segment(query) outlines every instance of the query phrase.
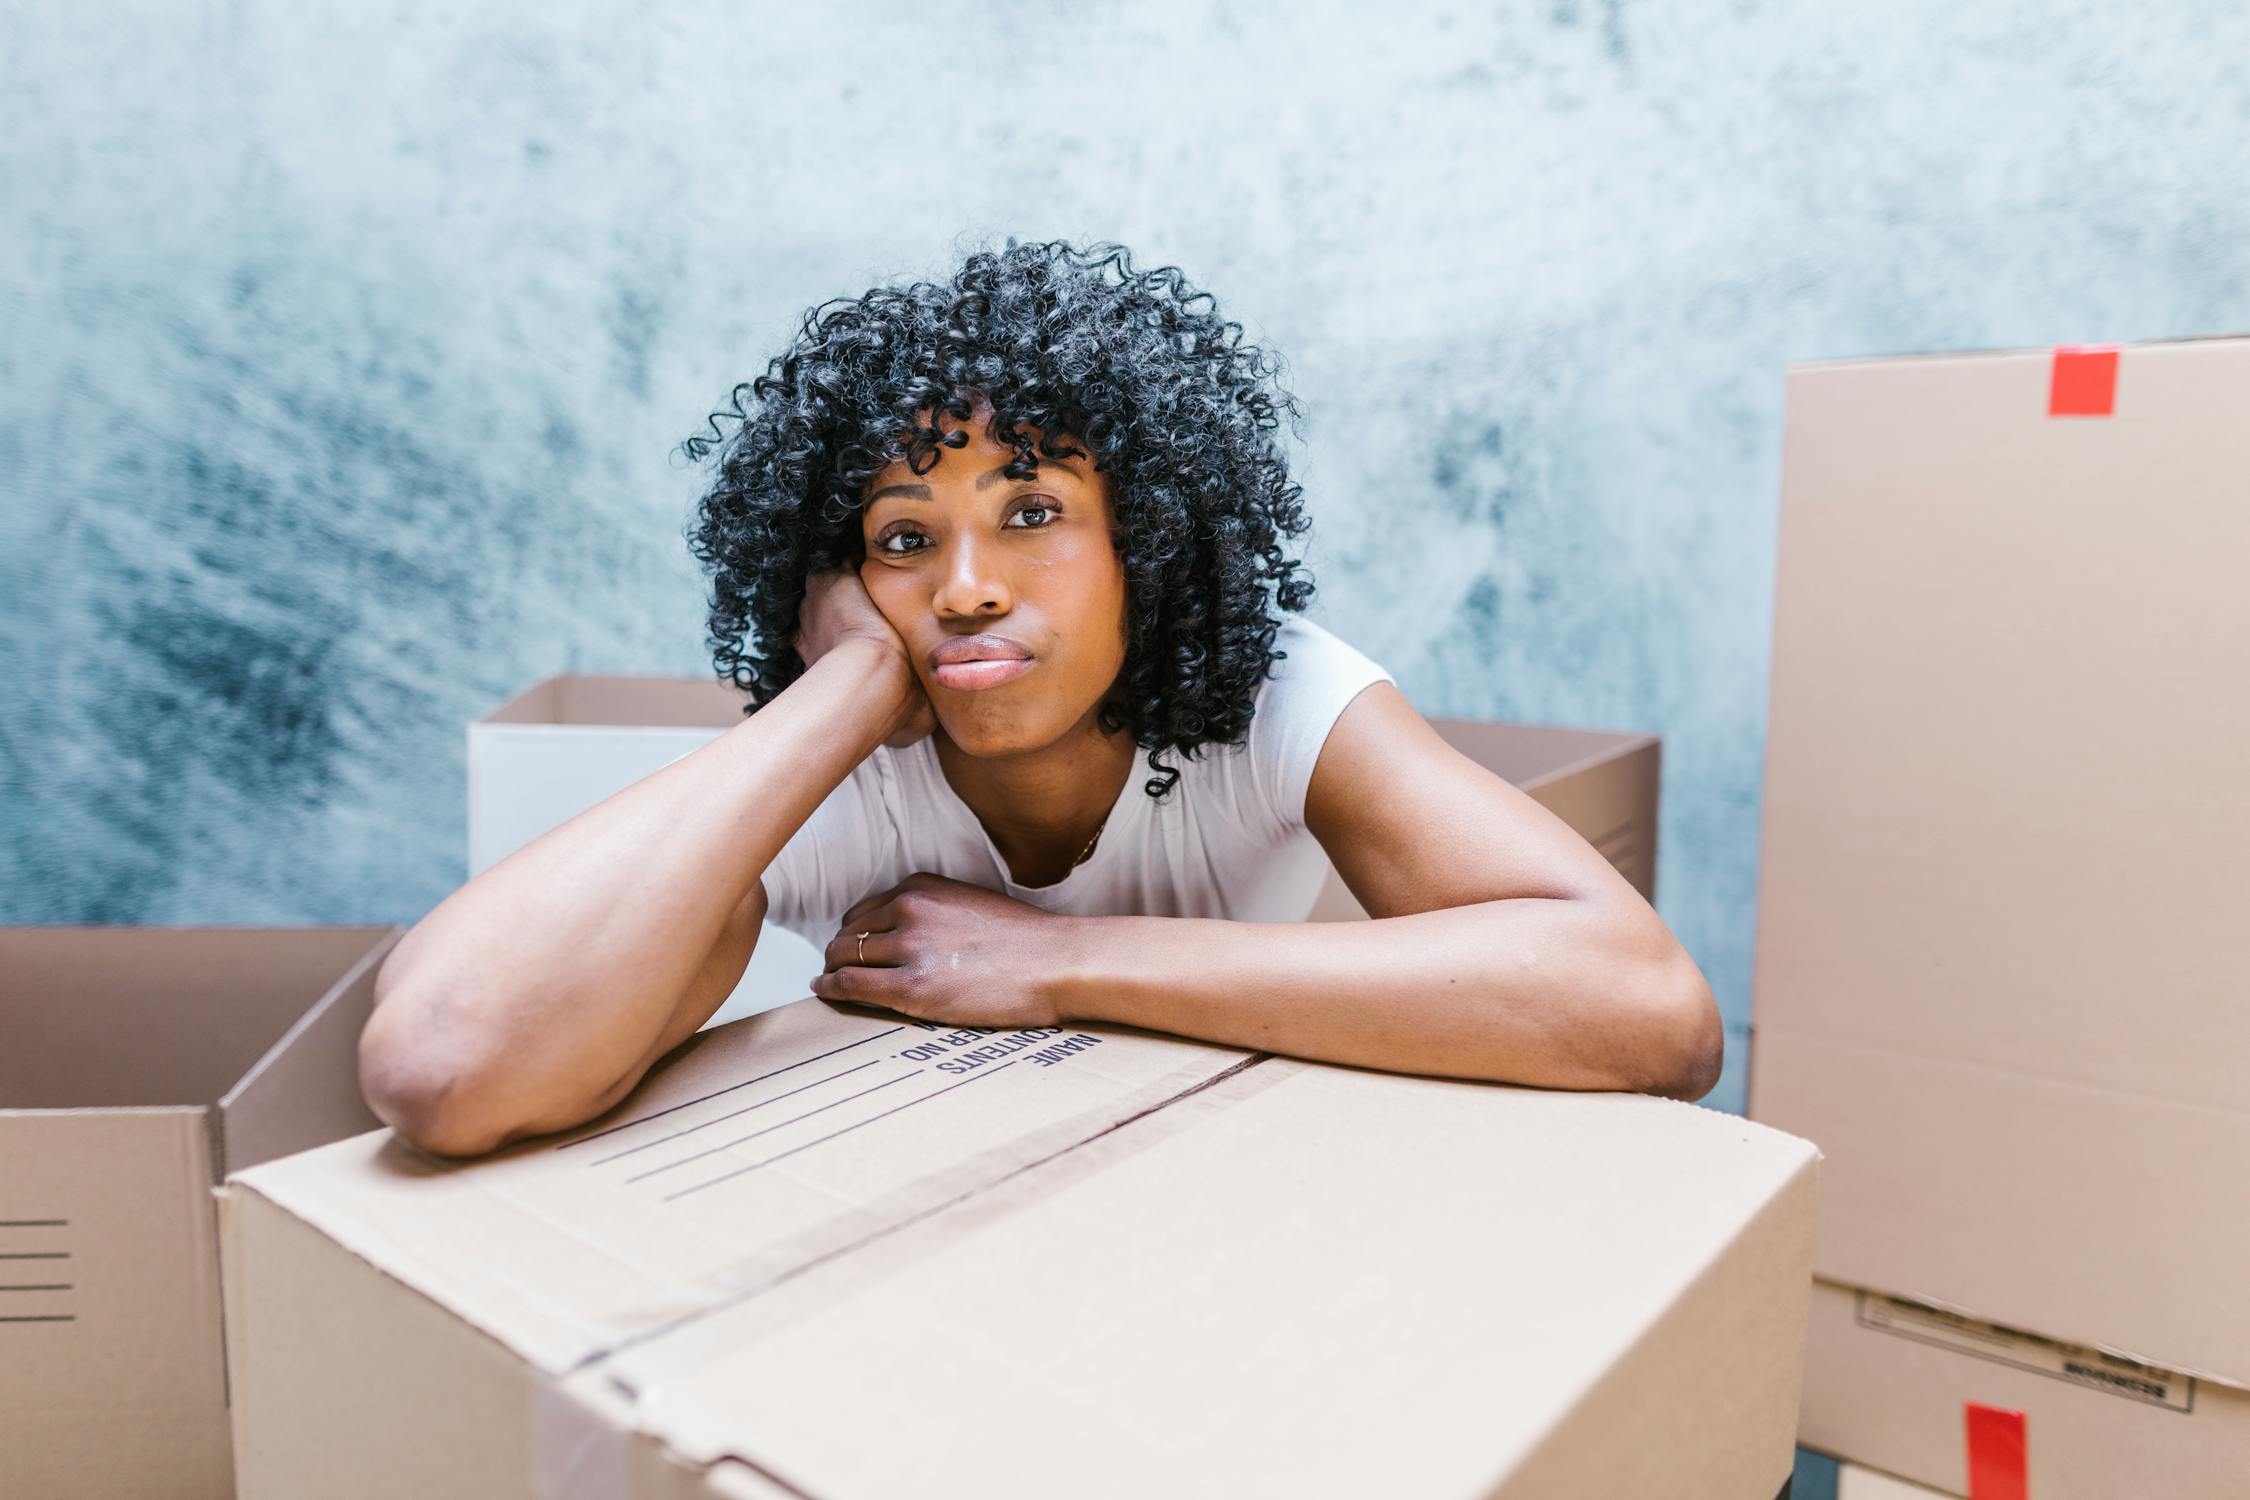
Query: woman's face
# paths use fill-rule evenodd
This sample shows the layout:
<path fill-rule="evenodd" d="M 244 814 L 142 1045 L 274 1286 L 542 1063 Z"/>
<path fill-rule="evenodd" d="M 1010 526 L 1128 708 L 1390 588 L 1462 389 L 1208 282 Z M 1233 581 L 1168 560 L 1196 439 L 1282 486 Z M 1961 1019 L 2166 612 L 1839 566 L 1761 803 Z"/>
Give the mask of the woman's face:
<path fill-rule="evenodd" d="M 945 734 L 966 753 L 990 758 L 1047 747 L 1086 722 L 1113 684 L 1124 660 L 1128 609 L 1123 566 L 1112 539 L 1112 488 L 1075 440 L 1057 446 L 1081 455 L 1059 459 L 1040 454 L 1035 478 L 1014 481 L 1000 472 L 1016 453 L 985 435 L 986 410 L 980 407 L 965 424 L 940 413 L 939 431 L 967 427 L 967 446 L 936 449 L 937 462 L 918 476 L 901 459 L 872 479 L 862 520 L 866 557 L 859 574 L 874 604 L 902 639 Z M 1022 652 L 1023 661 L 944 665 L 939 647 L 987 635 Z"/>

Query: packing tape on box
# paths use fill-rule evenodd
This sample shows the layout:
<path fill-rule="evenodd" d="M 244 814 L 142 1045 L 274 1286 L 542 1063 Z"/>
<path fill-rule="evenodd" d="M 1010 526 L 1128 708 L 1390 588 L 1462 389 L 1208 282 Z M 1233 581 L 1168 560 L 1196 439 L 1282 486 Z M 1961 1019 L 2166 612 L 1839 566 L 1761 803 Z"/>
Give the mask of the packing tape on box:
<path fill-rule="evenodd" d="M 2026 1416 L 2024 1411 L 2001 1409 L 1966 1401 L 1964 1415 L 1966 1431 L 1969 1500 L 2028 1500 Z"/>
<path fill-rule="evenodd" d="M 2117 346 L 2057 347 L 2052 354 L 2048 408 L 2048 416 L 2113 416 L 2120 354 Z"/>
<path fill-rule="evenodd" d="M 526 1431 L 532 1487 L 539 1500 L 631 1500 L 631 1433 L 605 1418 L 564 1386 L 536 1377 Z"/>

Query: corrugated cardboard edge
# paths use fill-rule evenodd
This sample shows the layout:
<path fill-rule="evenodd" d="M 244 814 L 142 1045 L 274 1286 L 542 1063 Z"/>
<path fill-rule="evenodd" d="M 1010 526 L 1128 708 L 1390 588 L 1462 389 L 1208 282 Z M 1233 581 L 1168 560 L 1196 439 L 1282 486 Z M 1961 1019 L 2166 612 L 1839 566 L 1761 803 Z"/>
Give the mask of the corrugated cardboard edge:
<path fill-rule="evenodd" d="M 371 942 L 366 951 L 281 1034 L 212 1107 L 212 1184 L 224 1181 L 229 1172 L 380 1126 L 358 1093 L 356 1055 L 358 1034 L 372 1008 L 375 973 L 405 933 L 403 926 L 365 926 Z M 345 1106 L 319 1096 L 324 1088 L 285 1076 L 307 1063 L 299 1047 L 322 1045 L 350 1098 Z M 269 1083 L 286 1097 L 270 1103 L 264 1099 Z M 260 1119 L 258 1113 L 281 1118 Z"/>
<path fill-rule="evenodd" d="M 1615 1467 L 1603 1475 L 1587 1474 L 1569 1467 L 1585 1452 L 1605 1453 L 1601 1442 L 1570 1442 L 1574 1429 L 1596 1428 L 1622 1434 L 1658 1423 L 1676 1427 L 1701 1421 L 1711 1403 L 1728 1399 L 1742 1387 L 1730 1375 L 1772 1385 L 1782 1417 L 1771 1435 L 1777 1466 L 1746 1493 L 1761 1496 L 1783 1487 L 1793 1463 L 1796 1408 L 1805 1365 L 1821 1155 L 1814 1144 L 1767 1125 L 1756 1128 L 1797 1141 L 1804 1149 L 1798 1166 L 1688 1284 L 1671 1306 L 1609 1365 L 1583 1401 L 1559 1416 L 1507 1482 L 1529 1481 L 1532 1494 L 1592 1494 L 1588 1484 L 1632 1483 L 1629 1493 L 1662 1494 L 1686 1500 L 1675 1476 L 1663 1472 L 1625 1476 Z M 1713 1372 L 1692 1355 L 1705 1339 L 1719 1337 L 1728 1303 L 1754 1302 L 1762 1314 L 1794 1321 L 1793 1355 L 1785 1369 Z M 1794 1215 L 1801 1231 L 1754 1261 L 1743 1260 L 1740 1247 L 1754 1236 L 1770 1237 L 1769 1225 Z M 1750 1290 L 1784 1268 L 1788 1261 L 1787 1283 L 1798 1288 L 1784 1308 L 1777 1292 L 1760 1300 Z M 1625 1352 L 1654 1343 L 1663 1346 L 1667 1360 L 1627 1367 Z M 1703 1339 L 1672 1338 L 1681 1327 L 1701 1324 Z M 1724 1500 L 1731 1490 L 1708 1492 L 1711 1500 Z M 1613 1459 L 1618 1466 L 1631 1463 L 1630 1451 Z"/>

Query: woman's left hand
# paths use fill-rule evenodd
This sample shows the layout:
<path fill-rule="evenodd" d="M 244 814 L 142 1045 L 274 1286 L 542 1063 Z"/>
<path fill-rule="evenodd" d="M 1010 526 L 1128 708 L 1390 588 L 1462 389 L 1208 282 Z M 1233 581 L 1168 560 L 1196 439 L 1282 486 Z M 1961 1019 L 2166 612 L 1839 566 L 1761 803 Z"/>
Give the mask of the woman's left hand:
<path fill-rule="evenodd" d="M 825 971 L 813 980 L 811 993 L 824 999 L 875 1006 L 936 1023 L 970 1027 L 1017 1028 L 1058 1025 L 1063 1019 L 1058 1002 L 1068 946 L 1062 940 L 1076 919 L 1047 911 L 983 887 L 926 872 L 916 872 L 887 890 L 870 895 L 846 912 L 824 951 Z M 867 930 L 862 960 L 856 934 Z"/>

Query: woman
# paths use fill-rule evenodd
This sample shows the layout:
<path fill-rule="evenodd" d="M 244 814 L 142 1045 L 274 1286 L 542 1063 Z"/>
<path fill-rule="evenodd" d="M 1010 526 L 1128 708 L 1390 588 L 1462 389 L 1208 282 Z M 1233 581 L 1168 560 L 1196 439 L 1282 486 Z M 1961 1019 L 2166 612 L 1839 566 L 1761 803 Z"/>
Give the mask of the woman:
<path fill-rule="evenodd" d="M 718 669 L 752 698 L 744 723 L 494 865 L 434 909 L 393 949 L 361 1047 L 363 1084 L 378 1114 L 428 1149 L 460 1155 L 579 1123 L 610 1108 L 731 994 L 767 919 L 826 944 L 813 994 L 955 1025 L 1020 1027 L 1100 1020 L 1377 1069 L 1699 1098 L 1717 1080 L 1723 1033 L 1703 975 L 1641 896 L 1561 820 L 1442 741 L 1377 664 L 1299 614 L 1313 590 L 1281 545 L 1308 525 L 1271 434 L 1296 409 L 1269 360 L 1172 268 L 1137 273 L 1122 248 L 1010 243 L 970 257 L 947 286 L 922 283 L 815 308 L 788 349 L 688 454 L 723 453 L 690 540 L 713 579 L 711 633 Z M 1331 860 L 1374 921 L 1298 925 L 1310 906 Z"/>

